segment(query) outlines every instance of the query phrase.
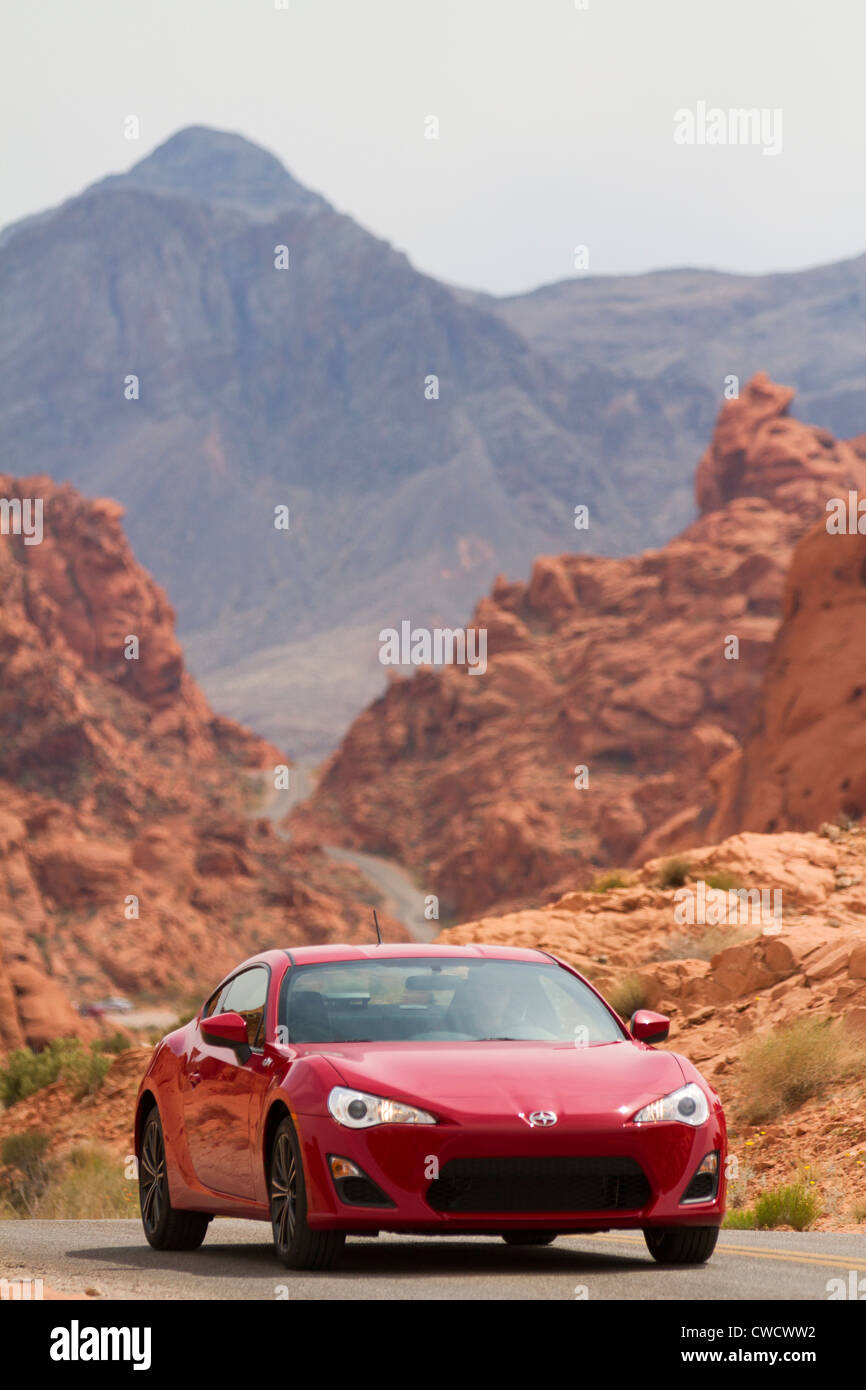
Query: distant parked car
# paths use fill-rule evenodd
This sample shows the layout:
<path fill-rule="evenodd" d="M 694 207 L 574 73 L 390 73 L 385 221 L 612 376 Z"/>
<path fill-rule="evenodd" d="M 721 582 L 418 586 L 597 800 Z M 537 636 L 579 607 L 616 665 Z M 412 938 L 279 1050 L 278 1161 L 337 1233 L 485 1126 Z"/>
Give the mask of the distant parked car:
<path fill-rule="evenodd" d="M 334 945 L 266 951 L 239 966 L 214 990 L 195 1018 L 158 1044 L 140 1087 L 134 1120 L 144 1234 L 158 1250 L 190 1250 L 200 1245 L 214 1214 L 271 1221 L 277 1257 L 288 1267 L 325 1269 L 338 1259 L 347 1235 L 487 1233 L 515 1246 L 548 1246 L 559 1234 L 638 1228 L 657 1262 L 700 1265 L 711 1256 L 725 1209 L 726 1125 L 718 1095 L 686 1058 L 650 1046 L 668 1037 L 668 1018 L 640 1008 L 627 1026 L 575 969 L 541 951 L 489 946 L 387 945 L 369 947 Z"/>
<path fill-rule="evenodd" d="M 79 1012 L 86 1017 L 100 1018 L 107 1013 L 118 1012 L 129 1012 L 134 1008 L 129 1000 L 120 996 L 115 996 L 79 1005 Z"/>
<path fill-rule="evenodd" d="M 82 1003 L 79 1007 L 80 1014 L 84 1017 L 101 1018 L 106 1013 L 106 1009 L 103 1003 L 97 1002 L 92 1003 Z"/>

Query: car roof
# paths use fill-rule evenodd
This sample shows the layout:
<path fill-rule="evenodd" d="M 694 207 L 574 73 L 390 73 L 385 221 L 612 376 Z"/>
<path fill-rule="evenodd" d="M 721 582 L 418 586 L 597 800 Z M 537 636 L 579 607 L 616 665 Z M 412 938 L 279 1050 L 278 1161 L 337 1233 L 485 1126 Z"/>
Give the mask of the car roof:
<path fill-rule="evenodd" d="M 259 962 L 275 965 L 279 960 L 287 957 L 293 966 L 356 960 L 422 958 L 449 958 L 453 959 L 482 958 L 546 963 L 552 959 L 550 954 L 542 950 L 501 945 L 483 945 L 477 944 L 461 945 L 418 943 L 389 943 L 360 945 L 333 943 L 307 946 L 295 946 L 265 951 L 245 961 L 243 965 Z M 240 965 L 230 974 L 236 974 Z"/>

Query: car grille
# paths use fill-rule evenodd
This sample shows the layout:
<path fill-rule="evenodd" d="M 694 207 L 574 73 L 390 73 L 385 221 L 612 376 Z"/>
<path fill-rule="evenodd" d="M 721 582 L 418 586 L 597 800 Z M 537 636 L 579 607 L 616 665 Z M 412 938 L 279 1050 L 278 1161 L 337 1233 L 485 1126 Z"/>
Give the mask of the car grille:
<path fill-rule="evenodd" d="M 575 1212 L 633 1210 L 641 1208 L 651 1197 L 651 1187 L 638 1162 L 626 1157 L 554 1157 L 520 1158 L 457 1158 L 446 1163 L 427 1190 L 427 1201 L 438 1212 Z"/>

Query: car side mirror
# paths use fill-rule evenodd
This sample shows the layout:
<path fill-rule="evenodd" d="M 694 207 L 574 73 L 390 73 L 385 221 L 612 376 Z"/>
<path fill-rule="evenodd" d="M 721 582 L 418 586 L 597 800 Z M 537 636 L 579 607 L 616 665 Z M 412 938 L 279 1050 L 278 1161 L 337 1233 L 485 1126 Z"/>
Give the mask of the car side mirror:
<path fill-rule="evenodd" d="M 248 1043 L 247 1025 L 242 1017 L 236 1012 L 226 1012 L 201 1019 L 200 1025 L 202 1034 L 208 1041 L 225 1043 L 232 1047 L 246 1047 Z"/>
<path fill-rule="evenodd" d="M 640 1009 L 633 1014 L 628 1028 L 636 1040 L 649 1044 L 663 1042 L 669 1037 L 670 1021 L 668 1017 L 646 1009 Z"/>

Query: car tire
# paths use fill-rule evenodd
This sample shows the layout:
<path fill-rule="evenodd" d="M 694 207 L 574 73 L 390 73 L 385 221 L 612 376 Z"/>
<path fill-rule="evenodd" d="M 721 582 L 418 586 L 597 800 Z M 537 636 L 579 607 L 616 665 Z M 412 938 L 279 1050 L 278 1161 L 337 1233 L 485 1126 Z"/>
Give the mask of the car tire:
<path fill-rule="evenodd" d="M 271 1153 L 268 1182 L 272 1230 L 276 1255 L 286 1268 L 326 1270 L 333 1267 L 343 1251 L 347 1235 L 339 1231 L 310 1229 L 306 1219 L 306 1195 L 300 1147 L 291 1121 L 284 1117 L 275 1133 Z"/>
<path fill-rule="evenodd" d="M 192 1250 L 198 1248 L 204 1239 L 211 1218 L 210 1214 L 174 1209 L 171 1203 L 168 1184 L 164 1137 L 158 1109 L 154 1106 L 149 1112 L 144 1123 L 138 1167 L 139 1173 L 139 1194 L 143 1229 L 149 1244 L 157 1250 Z"/>
<path fill-rule="evenodd" d="M 647 1246 L 654 1259 L 660 1264 L 702 1264 L 710 1258 L 716 1245 L 719 1230 L 717 1226 L 699 1227 L 648 1228 L 643 1231 Z"/>
<path fill-rule="evenodd" d="M 556 1240 L 558 1233 L 540 1231 L 525 1230 L 502 1233 L 502 1239 L 507 1245 L 519 1247 L 540 1246 L 546 1246 L 551 1244 Z"/>

